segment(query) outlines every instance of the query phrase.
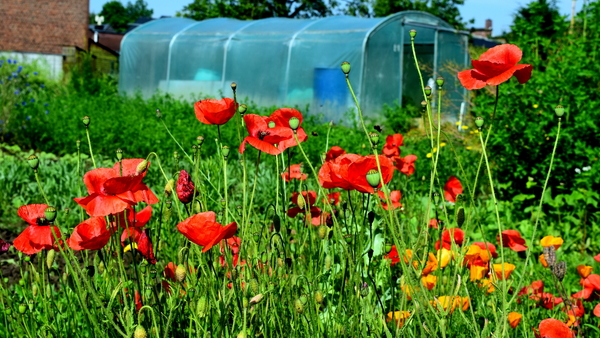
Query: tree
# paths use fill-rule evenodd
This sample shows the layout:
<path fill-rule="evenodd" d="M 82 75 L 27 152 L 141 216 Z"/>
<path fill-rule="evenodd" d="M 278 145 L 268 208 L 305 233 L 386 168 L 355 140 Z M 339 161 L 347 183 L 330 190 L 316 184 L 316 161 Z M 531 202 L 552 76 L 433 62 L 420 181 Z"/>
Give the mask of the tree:
<path fill-rule="evenodd" d="M 134 3 L 128 2 L 125 7 L 120 1 L 111 1 L 104 4 L 99 15 L 104 17 L 104 22 L 108 23 L 116 32 L 124 32 L 128 29 L 128 24 L 134 22 L 140 18 L 145 17 L 151 17 L 153 13 L 153 9 L 148 9 L 147 4 L 144 0 L 136 0 Z M 95 15 L 91 12 L 90 17 L 90 22 L 95 23 L 94 19 Z"/>
<path fill-rule="evenodd" d="M 202 20 L 219 17 L 227 17 L 245 20 L 250 20 L 274 17 L 295 18 L 324 17 L 332 14 L 332 9 L 338 5 L 336 0 L 238 0 L 195 0 L 190 4 L 185 6 L 181 12 L 177 12 L 176 16 L 186 17 L 197 20 Z"/>
<path fill-rule="evenodd" d="M 375 0 L 373 7 L 374 13 L 376 17 L 382 17 L 402 11 L 411 10 L 416 10 L 430 13 L 442 19 L 458 29 L 465 29 L 466 24 L 460 15 L 460 12 L 457 5 L 463 5 L 465 0 Z"/>

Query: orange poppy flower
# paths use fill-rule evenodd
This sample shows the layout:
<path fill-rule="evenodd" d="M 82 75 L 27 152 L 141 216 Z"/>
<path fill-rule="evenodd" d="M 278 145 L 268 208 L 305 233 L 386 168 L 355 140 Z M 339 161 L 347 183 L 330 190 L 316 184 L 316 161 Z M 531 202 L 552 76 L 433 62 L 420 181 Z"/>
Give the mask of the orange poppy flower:
<path fill-rule="evenodd" d="M 516 328 L 520 322 L 523 316 L 519 313 L 515 312 L 510 312 L 508 315 L 507 319 L 509 323 L 509 324 L 512 328 Z"/>
<path fill-rule="evenodd" d="M 504 263 L 500 264 L 493 264 L 493 268 L 495 273 L 496 273 L 497 278 L 501 280 L 506 279 L 508 279 L 516 267 L 515 265 L 508 263 Z"/>
<path fill-rule="evenodd" d="M 421 277 L 421 281 L 424 287 L 425 287 L 429 290 L 432 290 L 435 286 L 437 282 L 437 277 L 434 275 L 430 275 L 432 274 L 425 276 Z"/>
<path fill-rule="evenodd" d="M 230 223 L 226 227 L 216 222 L 216 213 L 209 211 L 194 215 L 181 222 L 177 225 L 177 229 L 187 238 L 194 243 L 203 246 L 202 252 L 205 252 L 224 239 L 231 238 L 237 230 L 237 226 L 235 222 Z"/>
<path fill-rule="evenodd" d="M 397 328 L 401 328 L 404 324 L 407 319 L 411 316 L 411 312 L 407 311 L 393 311 L 395 312 L 390 312 L 388 313 L 386 318 L 386 322 L 390 322 L 393 321 L 397 324 Z"/>
<path fill-rule="evenodd" d="M 544 254 L 541 254 L 539 257 L 539 261 L 542 266 L 546 268 L 549 266 L 545 258 Z"/>
<path fill-rule="evenodd" d="M 554 246 L 555 251 L 556 249 L 557 251 L 564 242 L 563 239 L 559 237 L 549 236 L 545 236 L 540 240 L 540 244 L 544 247 L 547 247 Z"/>
<path fill-rule="evenodd" d="M 488 268 L 484 266 L 472 265 L 471 264 L 470 271 L 470 280 L 472 281 L 479 280 L 485 277 L 488 271 Z"/>
<path fill-rule="evenodd" d="M 447 296 L 440 296 L 435 300 L 430 302 L 434 307 L 438 308 L 439 305 L 446 312 L 450 307 L 450 314 L 456 309 L 460 309 L 464 311 L 468 310 L 470 303 L 469 297 L 453 296 L 455 297 Z"/>
<path fill-rule="evenodd" d="M 222 99 L 207 99 L 196 102 L 194 106 L 195 115 L 200 122 L 211 125 L 222 125 L 226 123 L 235 115 L 237 108 L 232 98 L 224 98 Z"/>
<path fill-rule="evenodd" d="M 521 84 L 526 83 L 530 78 L 532 73 L 533 67 L 527 64 L 516 64 L 522 59 L 522 52 L 516 45 L 508 44 L 502 44 L 489 49 L 480 56 L 479 60 L 473 60 L 472 65 L 474 69 L 463 71 L 458 73 L 458 77 L 462 85 L 469 90 L 480 89 L 488 85 L 498 85 L 508 80 L 514 75 Z"/>
<path fill-rule="evenodd" d="M 584 265 L 578 265 L 577 268 L 577 270 L 581 278 L 587 278 L 591 273 L 593 269 L 593 267 Z"/>

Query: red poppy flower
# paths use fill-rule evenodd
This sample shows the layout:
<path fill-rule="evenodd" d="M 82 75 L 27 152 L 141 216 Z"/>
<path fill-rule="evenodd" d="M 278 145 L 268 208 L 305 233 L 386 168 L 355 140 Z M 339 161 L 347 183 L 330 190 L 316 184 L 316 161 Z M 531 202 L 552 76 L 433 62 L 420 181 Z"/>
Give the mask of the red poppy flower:
<path fill-rule="evenodd" d="M 73 230 L 73 232 L 67 242 L 68 245 L 74 250 L 98 250 L 104 247 L 110 239 L 111 233 L 107 228 L 107 224 L 104 217 L 93 217 L 76 226 Z"/>
<path fill-rule="evenodd" d="M 225 246 L 223 243 L 225 242 L 226 246 L 231 250 L 232 254 L 232 261 L 233 267 L 237 267 L 238 261 L 240 265 L 244 265 L 247 263 L 244 261 L 240 262 L 239 261 L 239 253 L 240 249 L 239 247 L 241 243 L 241 238 L 234 236 L 229 238 L 225 241 L 220 241 L 220 250 L 222 254 L 226 253 L 225 252 Z M 222 267 L 228 266 L 224 255 L 219 256 L 219 262 Z"/>
<path fill-rule="evenodd" d="M 194 183 L 191 179 L 189 174 L 185 170 L 181 170 L 177 181 L 176 188 L 177 197 L 182 203 L 187 204 L 192 201 L 195 189 Z"/>
<path fill-rule="evenodd" d="M 594 308 L 593 313 L 596 317 L 600 317 L 600 303 L 598 303 Z"/>
<path fill-rule="evenodd" d="M 594 259 L 595 260 L 599 262 L 600 262 L 600 254 L 597 255 L 593 257 Z"/>
<path fill-rule="evenodd" d="M 136 242 L 137 246 L 137 249 L 148 262 L 155 265 L 157 261 L 154 255 L 152 243 L 149 236 L 148 229 L 144 229 L 140 234 Z"/>
<path fill-rule="evenodd" d="M 429 229 L 430 228 L 438 229 L 439 228 L 438 224 L 438 220 L 436 219 L 431 219 L 428 225 Z"/>
<path fill-rule="evenodd" d="M 173 262 L 169 262 L 165 267 L 163 273 L 164 277 L 173 281 L 176 281 L 175 272 L 175 271 L 177 267 Z"/>
<path fill-rule="evenodd" d="M 330 149 L 326 154 L 325 161 L 332 161 L 336 159 L 338 157 L 342 155 L 346 154 L 346 151 L 340 147 L 338 146 L 334 146 L 330 148 Z"/>
<path fill-rule="evenodd" d="M 136 168 L 144 159 L 131 159 L 129 160 L 123 160 L 121 164 L 117 163 L 113 168 L 100 168 L 89 171 L 85 174 L 83 179 L 88 191 L 89 196 L 73 199 L 85 209 L 88 214 L 93 217 L 100 216 L 106 216 L 110 214 L 116 214 L 135 204 L 142 201 L 149 204 L 153 204 L 159 201 L 149 188 L 142 182 L 145 172 L 138 174 L 136 172 Z"/>
<path fill-rule="evenodd" d="M 476 245 L 480 247 L 483 250 L 489 250 L 489 251 L 492 256 L 492 258 L 497 258 L 498 256 L 497 249 L 495 245 L 491 243 L 487 242 L 488 243 L 480 242 L 475 242 L 471 244 L 474 245 Z"/>
<path fill-rule="evenodd" d="M 296 192 L 292 193 L 291 202 L 297 206 L 289 209 L 287 212 L 287 215 L 292 218 L 296 217 L 299 214 L 306 215 L 307 212 L 310 212 L 311 222 L 314 225 L 320 225 L 321 223 L 320 217 L 321 211 L 319 208 L 314 206 L 316 199 L 317 195 L 315 191 L 301 191 L 302 199 L 299 198 L 300 194 Z"/>
<path fill-rule="evenodd" d="M 199 101 L 194 104 L 194 109 L 197 119 L 204 124 L 215 125 L 222 125 L 228 122 L 235 114 L 237 109 L 233 99 L 229 98 L 224 98 L 220 100 L 214 99 L 208 99 Z"/>
<path fill-rule="evenodd" d="M 360 158 L 360 155 L 352 154 L 345 154 L 336 158 L 332 161 L 326 161 L 320 169 L 318 174 L 319 182 L 323 188 L 330 189 L 337 188 L 341 188 L 345 190 L 352 190 L 353 186 L 347 179 L 349 165 Z"/>
<path fill-rule="evenodd" d="M 282 178 L 287 182 L 289 182 L 293 179 L 297 179 L 301 181 L 306 180 L 307 178 L 307 174 L 303 173 L 302 172 L 301 167 L 302 169 L 302 164 L 297 164 L 295 165 L 291 165 L 285 172 L 281 174 Z"/>
<path fill-rule="evenodd" d="M 480 89 L 488 85 L 498 85 L 508 80 L 514 75 L 521 84 L 525 83 L 530 79 L 533 67 L 527 64 L 516 64 L 522 59 L 522 52 L 517 46 L 510 44 L 503 44 L 489 49 L 480 56 L 479 60 L 472 60 L 473 69 L 463 71 L 458 73 L 458 77 L 462 85 L 469 90 Z"/>
<path fill-rule="evenodd" d="M 549 319 L 542 320 L 539 325 L 539 332 L 542 338 L 570 338 L 575 336 L 573 332 L 569 328 L 566 324 L 556 319 L 548 318 Z"/>
<path fill-rule="evenodd" d="M 551 310 L 557 305 L 561 304 L 564 300 L 560 297 L 555 297 L 553 294 L 549 293 L 542 293 L 540 296 L 540 305 L 545 308 Z"/>
<path fill-rule="evenodd" d="M 402 204 L 400 202 L 402 195 L 400 191 L 393 191 L 391 192 L 390 193 L 390 201 L 392 205 L 392 210 L 399 208 L 402 208 Z M 382 207 L 387 211 L 389 207 L 386 203 L 386 199 L 385 195 L 383 191 L 379 190 L 378 193 L 378 197 L 379 195 L 382 205 Z"/>
<path fill-rule="evenodd" d="M 268 124 L 270 118 L 266 117 L 262 117 L 254 114 L 244 114 L 244 120 L 249 134 L 240 145 L 239 152 L 242 153 L 245 151 L 246 143 L 248 143 L 260 151 L 273 155 L 279 155 L 283 150 L 275 146 L 277 144 L 288 139 L 293 138 L 293 131 L 288 127 L 275 126 L 271 128 Z"/>
<path fill-rule="evenodd" d="M 386 142 L 382 150 L 383 154 L 389 157 L 399 157 L 401 152 L 399 148 L 400 146 L 404 145 L 403 142 L 403 135 L 399 134 L 395 134 L 393 135 L 388 135 L 386 138 Z"/>
<path fill-rule="evenodd" d="M 56 249 L 55 235 L 58 240 L 61 236 L 60 230 L 55 226 L 50 225 L 50 223 L 46 221 L 44 211 L 49 207 L 45 204 L 33 204 L 21 206 L 18 210 L 18 215 L 26 221 L 30 225 L 13 241 L 13 246 L 18 250 L 28 255 L 34 254 L 44 249 Z"/>
<path fill-rule="evenodd" d="M 400 262 L 400 259 L 399 254 L 395 245 L 392 245 L 390 252 L 386 255 L 384 255 L 383 259 L 389 259 L 391 260 L 391 264 L 392 266 Z"/>
<path fill-rule="evenodd" d="M 341 193 L 339 192 L 335 192 L 327 194 L 327 199 L 324 199 L 323 202 L 324 203 L 328 204 L 337 205 L 339 204 L 340 200 Z"/>
<path fill-rule="evenodd" d="M 111 225 L 114 227 L 119 226 L 123 228 L 129 227 L 139 228 L 145 226 L 149 222 L 152 215 L 153 210 L 151 206 L 147 206 L 139 212 L 135 212 L 134 208 L 128 208 L 123 212 L 116 215 L 114 220 Z"/>
<path fill-rule="evenodd" d="M 453 203 L 456 202 L 456 197 L 463 192 L 463 188 L 461 182 L 454 176 L 450 176 L 444 187 L 444 198 L 448 201 Z"/>
<path fill-rule="evenodd" d="M 594 274 L 590 274 L 585 278 L 581 278 L 579 283 L 583 286 L 583 290 L 576 293 L 572 295 L 573 298 L 580 299 L 584 299 L 588 300 L 595 293 L 600 291 L 600 275 Z M 598 297 L 593 297 L 596 298 Z"/>
<path fill-rule="evenodd" d="M 271 122 L 275 122 L 275 127 L 291 128 L 289 124 L 289 120 L 294 117 L 299 119 L 299 124 L 297 125 L 301 126 L 303 118 L 302 114 L 298 111 L 294 109 L 290 108 L 280 108 L 273 112 L 267 119 L 267 123 Z M 277 148 L 283 151 L 286 149 L 297 145 L 295 138 L 292 136 L 285 140 L 279 141 Z M 296 131 L 297 136 L 299 141 L 302 142 L 306 141 L 308 137 L 303 128 L 302 127 L 298 127 Z"/>
<path fill-rule="evenodd" d="M 579 299 L 577 300 L 572 300 L 572 306 L 567 306 L 563 309 L 568 314 L 566 315 L 577 317 L 583 317 L 585 313 L 585 309 L 583 305 L 583 302 Z"/>
<path fill-rule="evenodd" d="M 237 230 L 237 226 L 235 222 L 230 223 L 226 227 L 216 222 L 216 213 L 209 211 L 194 215 L 181 222 L 177 225 L 177 229 L 187 238 L 194 243 L 203 247 L 202 252 L 206 252 L 213 246 L 218 243 L 223 239 L 231 238 Z"/>
<path fill-rule="evenodd" d="M 369 156 L 364 156 L 357 159 L 348 165 L 346 175 L 347 179 L 352 185 L 353 189 L 363 193 L 374 193 L 374 188 L 367 182 L 367 173 L 372 170 L 378 171 L 377 161 L 376 160 L 375 155 L 367 155 Z M 392 161 L 386 157 L 381 155 L 378 155 L 381 171 L 381 175 L 384 181 L 379 183 L 378 187 L 379 189 L 384 182 L 386 184 L 390 182 L 393 176 L 394 168 Z"/>
<path fill-rule="evenodd" d="M 523 239 L 518 231 L 509 229 L 502 232 L 502 241 L 503 247 L 508 247 L 514 251 L 518 252 L 527 250 L 527 248 L 525 239 Z M 500 243 L 500 239 L 498 237 L 498 243 Z"/>
<path fill-rule="evenodd" d="M 448 250 L 451 250 L 453 240 L 457 246 L 462 246 L 464 239 L 464 231 L 459 228 L 450 228 L 443 231 L 441 241 L 442 239 L 442 247 Z M 435 245 L 436 250 L 440 250 L 440 241 L 438 240 Z"/>
<path fill-rule="evenodd" d="M 527 295 L 533 295 L 538 297 L 539 300 L 539 294 L 540 296 L 543 292 L 544 288 L 544 284 L 542 280 L 538 280 L 540 281 L 535 281 L 533 282 L 528 286 L 522 288 L 518 294 L 518 296 Z"/>
<path fill-rule="evenodd" d="M 398 157 L 395 159 L 396 167 L 400 172 L 408 176 L 411 176 L 415 171 L 415 167 L 414 162 L 419 158 L 415 155 L 406 155 L 408 156 L 402 158 Z"/>
<path fill-rule="evenodd" d="M 140 310 L 143 307 L 142 298 L 138 290 L 135 290 L 134 296 L 136 309 L 136 312 Z"/>

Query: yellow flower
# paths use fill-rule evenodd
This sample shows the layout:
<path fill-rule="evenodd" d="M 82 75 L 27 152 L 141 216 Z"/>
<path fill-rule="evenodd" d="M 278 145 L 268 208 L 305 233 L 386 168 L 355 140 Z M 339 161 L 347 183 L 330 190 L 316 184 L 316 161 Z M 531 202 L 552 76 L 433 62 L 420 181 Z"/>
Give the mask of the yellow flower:
<path fill-rule="evenodd" d="M 466 148 L 467 150 L 471 150 L 473 148 L 471 146 L 467 146 Z"/>
<path fill-rule="evenodd" d="M 447 266 L 451 258 L 453 258 L 454 254 L 452 251 L 444 248 L 441 248 L 443 249 L 437 251 L 437 259 L 440 263 L 438 267 L 443 268 Z"/>
<path fill-rule="evenodd" d="M 486 291 L 488 294 L 491 293 L 496 290 L 495 286 L 494 285 L 490 279 L 484 278 L 486 279 L 483 279 L 479 280 L 479 285 L 482 289 L 483 288 L 487 287 L 487 291 Z"/>
<path fill-rule="evenodd" d="M 137 249 L 138 247 L 137 243 L 133 243 L 128 245 L 123 249 L 123 252 L 127 252 L 133 249 Z"/>
<path fill-rule="evenodd" d="M 462 122 L 458 121 L 455 123 L 457 126 L 461 125 L 461 123 Z"/>
<path fill-rule="evenodd" d="M 429 290 L 432 290 L 435 286 L 437 282 L 437 277 L 434 275 L 430 275 L 432 274 L 425 276 L 424 275 L 421 279 L 421 281 L 424 287 L 425 287 Z"/>
<path fill-rule="evenodd" d="M 470 127 L 466 126 L 461 126 L 461 128 L 466 130 L 467 129 Z"/>
<path fill-rule="evenodd" d="M 440 142 L 440 147 L 443 147 L 447 145 L 445 144 L 447 143 L 443 142 L 441 144 Z"/>
<path fill-rule="evenodd" d="M 484 278 L 488 271 L 487 267 L 474 265 L 471 265 L 470 270 L 470 280 L 473 281 L 478 280 Z"/>
<path fill-rule="evenodd" d="M 447 296 L 440 296 L 435 300 L 430 302 L 432 306 L 438 308 L 438 304 L 445 312 L 450 306 L 450 314 L 457 308 L 461 309 L 464 311 L 468 310 L 470 303 L 469 297 L 453 296 L 455 297 Z"/>
<path fill-rule="evenodd" d="M 540 106 L 538 104 L 534 104 L 533 107 L 535 109 L 536 109 Z"/>
<path fill-rule="evenodd" d="M 432 153 L 430 153 L 426 154 L 426 156 L 427 158 L 431 158 L 432 157 Z"/>

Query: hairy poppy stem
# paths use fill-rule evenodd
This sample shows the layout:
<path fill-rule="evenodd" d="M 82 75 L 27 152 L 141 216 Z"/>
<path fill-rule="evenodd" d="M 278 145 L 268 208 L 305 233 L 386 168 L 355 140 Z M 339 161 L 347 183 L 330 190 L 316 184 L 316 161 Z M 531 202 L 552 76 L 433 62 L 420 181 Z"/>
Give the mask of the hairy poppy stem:
<path fill-rule="evenodd" d="M 97 168 L 94 156 L 93 154 L 91 142 L 90 138 L 89 129 L 90 128 L 86 127 L 86 134 L 89 148 L 90 154 L 90 155 L 94 168 Z"/>
<path fill-rule="evenodd" d="M 175 138 L 171 133 L 169 129 L 161 117 L 160 120 L 163 126 L 169 135 L 181 150 L 185 156 L 186 156 L 190 163 L 194 163 L 194 161 L 193 160 L 181 145 Z"/>
<path fill-rule="evenodd" d="M 489 138 L 490 137 L 497 109 L 499 96 L 499 91 L 500 85 L 496 85 L 496 93 L 494 107 L 490 121 L 488 131 L 486 135 L 485 143 L 483 143 L 483 147 L 487 146 Z M 483 163 L 484 157 L 483 153 L 482 152 L 477 170 L 476 175 L 473 186 L 473 195 L 475 192 L 475 188 L 476 190 L 478 178 L 481 171 L 481 167 Z M 479 129 L 479 133 L 481 132 Z"/>

